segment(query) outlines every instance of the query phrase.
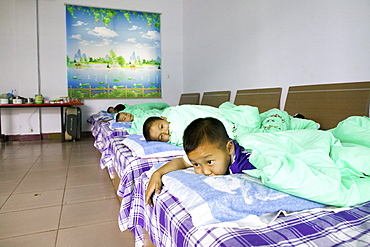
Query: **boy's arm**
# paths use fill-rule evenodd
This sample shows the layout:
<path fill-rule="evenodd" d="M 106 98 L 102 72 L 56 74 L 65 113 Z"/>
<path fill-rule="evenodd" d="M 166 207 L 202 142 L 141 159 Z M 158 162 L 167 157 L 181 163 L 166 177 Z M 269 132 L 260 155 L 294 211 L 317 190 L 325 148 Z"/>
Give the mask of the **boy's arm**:
<path fill-rule="evenodd" d="M 152 197 L 153 193 L 159 194 L 161 190 L 162 185 L 162 181 L 161 179 L 163 175 L 168 173 L 172 171 L 183 169 L 191 167 L 182 157 L 181 158 L 177 158 L 167 163 L 153 173 L 151 177 L 147 188 L 145 194 L 145 202 L 151 206 L 153 206 Z"/>

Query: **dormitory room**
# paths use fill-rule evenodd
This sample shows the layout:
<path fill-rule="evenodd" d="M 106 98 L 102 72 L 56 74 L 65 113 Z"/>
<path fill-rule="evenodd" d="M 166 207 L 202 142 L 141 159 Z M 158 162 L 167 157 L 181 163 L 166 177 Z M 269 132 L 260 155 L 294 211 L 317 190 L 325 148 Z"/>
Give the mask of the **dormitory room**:
<path fill-rule="evenodd" d="M 1 36 L 0 61 L 0 247 L 54 247 L 89 246 L 159 247 L 196 246 L 200 247 L 291 246 L 370 246 L 370 229 L 370 0 L 339 1 L 335 0 L 175 0 L 8 0 L 0 2 Z"/>

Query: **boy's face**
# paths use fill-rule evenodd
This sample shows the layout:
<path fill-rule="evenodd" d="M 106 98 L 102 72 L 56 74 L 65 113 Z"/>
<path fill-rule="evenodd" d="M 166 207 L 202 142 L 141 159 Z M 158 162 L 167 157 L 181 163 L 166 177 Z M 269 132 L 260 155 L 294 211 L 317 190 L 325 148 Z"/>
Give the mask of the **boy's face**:
<path fill-rule="evenodd" d="M 150 127 L 149 130 L 149 135 L 151 140 L 154 141 L 168 142 L 170 139 L 169 128 L 169 124 L 165 118 L 163 119 L 154 121 Z"/>
<path fill-rule="evenodd" d="M 235 147 L 231 139 L 226 145 L 220 148 L 220 146 L 216 144 L 208 142 L 203 143 L 195 149 L 187 154 L 190 161 L 193 164 L 194 170 L 197 174 L 201 174 L 209 176 L 214 175 L 222 175 L 226 174 L 228 170 L 231 163 L 231 156 L 234 152 Z"/>
<path fill-rule="evenodd" d="M 113 107 L 109 107 L 108 109 L 108 113 L 114 113 L 115 112 Z"/>
<path fill-rule="evenodd" d="M 117 122 L 132 122 L 134 118 L 134 116 L 132 114 L 123 112 L 122 113 L 118 113 L 118 117 Z"/>

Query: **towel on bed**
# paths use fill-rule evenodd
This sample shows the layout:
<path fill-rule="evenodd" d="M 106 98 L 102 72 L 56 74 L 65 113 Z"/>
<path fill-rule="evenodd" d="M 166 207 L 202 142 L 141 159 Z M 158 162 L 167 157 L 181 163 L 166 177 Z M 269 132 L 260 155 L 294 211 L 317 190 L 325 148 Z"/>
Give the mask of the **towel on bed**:
<path fill-rule="evenodd" d="M 127 129 L 131 128 L 132 124 L 131 122 L 117 122 L 113 120 L 111 121 L 110 122 L 110 128 L 114 130 L 115 129 L 120 129 L 124 128 Z"/>
<path fill-rule="evenodd" d="M 299 211 L 325 207 L 324 205 L 294 196 L 266 187 L 257 179 L 245 174 L 237 174 L 221 176 L 206 176 L 197 174 L 191 169 L 174 171 L 167 174 L 162 177 L 165 186 L 171 194 L 178 198 L 192 217 L 193 223 L 195 227 L 213 226 L 232 227 L 245 227 L 252 228 L 265 226 L 274 221 L 281 211 Z M 154 165 L 147 175 L 149 175 L 162 165 Z"/>
<path fill-rule="evenodd" d="M 185 153 L 182 147 L 179 147 L 170 143 L 153 141 L 146 141 L 142 134 L 129 135 L 129 136 L 123 140 L 123 144 L 127 146 L 132 152 L 135 157 L 144 158 L 157 158 L 173 156 L 183 156 Z"/>

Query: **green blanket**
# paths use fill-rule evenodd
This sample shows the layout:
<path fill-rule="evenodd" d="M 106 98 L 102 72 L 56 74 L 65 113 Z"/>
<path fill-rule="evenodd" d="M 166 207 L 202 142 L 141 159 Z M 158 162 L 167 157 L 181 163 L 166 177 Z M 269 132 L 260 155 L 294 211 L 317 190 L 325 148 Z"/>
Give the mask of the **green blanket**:
<path fill-rule="evenodd" d="M 343 121 L 340 122 L 336 128 L 329 130 L 335 137 L 341 140 L 344 145 L 353 144 L 359 144 L 370 148 L 370 118 L 366 117 L 352 116 Z"/>
<path fill-rule="evenodd" d="M 365 118 L 353 125 L 353 118 L 344 122 L 351 122 L 351 131 L 340 126 L 348 123 L 340 123 L 337 128 L 330 131 L 310 130 L 293 130 L 281 132 L 245 134 L 236 139 L 244 148 L 253 150 L 249 161 L 258 169 L 243 172 L 256 177 L 261 178 L 262 182 L 267 186 L 290 194 L 325 204 L 337 206 L 350 206 L 362 203 L 370 200 L 370 154 L 369 139 L 365 140 L 361 135 L 354 135 L 350 133 L 361 133 L 368 136 L 370 132 L 370 124 L 363 128 L 365 124 L 359 126 L 359 122 L 366 122 L 370 120 Z M 349 146 L 341 143 L 340 137 L 351 137 Z M 333 131 L 339 139 L 333 137 Z M 346 143 L 350 141 L 344 139 Z"/>
<path fill-rule="evenodd" d="M 127 129 L 127 132 L 130 134 L 135 134 L 142 133 L 143 131 L 143 125 L 147 118 L 155 116 L 159 117 L 162 115 L 163 111 L 163 110 L 156 109 L 146 110 L 141 109 L 137 108 L 139 109 L 135 109 L 125 112 L 128 112 L 134 115 L 134 120 L 132 123 L 132 124 L 131 128 Z"/>
<path fill-rule="evenodd" d="M 129 134 L 135 134 L 142 133 L 143 124 L 147 118 L 154 116 L 160 117 L 162 114 L 163 110 L 169 107 L 170 106 L 166 103 L 159 102 L 157 103 L 146 103 L 134 105 L 130 106 L 130 105 L 125 104 L 126 109 L 119 112 L 123 112 L 130 113 L 135 116 L 134 117 L 134 121 L 132 123 L 132 127 L 128 129 L 127 130 Z"/>
<path fill-rule="evenodd" d="M 304 119 L 297 119 L 289 116 L 287 112 L 276 109 L 272 109 L 261 114 L 259 114 L 258 108 L 246 105 L 236 105 L 230 102 L 225 102 L 217 108 L 209 106 L 199 105 L 185 105 L 170 107 L 163 111 L 163 116 L 165 116 L 170 123 L 170 143 L 180 146 L 182 146 L 182 139 L 185 128 L 194 120 L 198 118 L 211 117 L 218 119 L 223 123 L 230 138 L 234 139 L 247 133 L 265 133 L 297 129 L 318 129 L 318 124 L 313 121 Z"/>

